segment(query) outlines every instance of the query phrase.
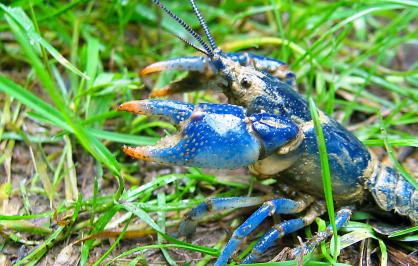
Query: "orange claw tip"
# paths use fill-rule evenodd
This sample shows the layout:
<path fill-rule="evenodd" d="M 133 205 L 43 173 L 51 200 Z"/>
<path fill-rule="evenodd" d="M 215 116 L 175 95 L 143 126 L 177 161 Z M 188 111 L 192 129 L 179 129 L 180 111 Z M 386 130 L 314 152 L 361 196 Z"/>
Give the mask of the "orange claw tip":
<path fill-rule="evenodd" d="M 144 104 L 139 101 L 130 101 L 128 102 L 123 103 L 118 107 L 118 111 L 125 111 L 137 114 L 145 114 L 146 112 L 146 108 Z"/>
<path fill-rule="evenodd" d="M 280 68 L 277 68 L 281 71 L 289 71 L 289 66 L 285 64 L 278 67 Z"/>
<path fill-rule="evenodd" d="M 140 76 L 144 76 L 149 74 L 162 71 L 166 69 L 165 65 L 160 63 L 155 63 L 146 67 L 139 72 Z"/>
<path fill-rule="evenodd" d="M 133 158 L 138 159 L 144 161 L 153 161 L 152 157 L 150 155 L 148 150 L 144 148 L 140 147 L 132 147 L 124 146 L 122 149 L 125 154 Z"/>
<path fill-rule="evenodd" d="M 162 97 L 167 96 L 171 94 L 172 94 L 172 90 L 169 86 L 165 87 L 161 89 L 156 90 L 151 92 L 150 97 Z"/>

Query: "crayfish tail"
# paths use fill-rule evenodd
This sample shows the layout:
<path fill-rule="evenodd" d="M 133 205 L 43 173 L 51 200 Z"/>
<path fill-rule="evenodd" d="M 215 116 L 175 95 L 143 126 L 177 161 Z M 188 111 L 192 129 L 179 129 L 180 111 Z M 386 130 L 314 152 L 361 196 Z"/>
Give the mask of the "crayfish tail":
<path fill-rule="evenodd" d="M 395 210 L 395 212 L 408 217 L 414 222 L 418 223 L 418 192 L 411 183 L 408 182 L 402 175 L 392 168 L 379 163 L 377 163 L 371 177 L 366 181 L 366 185 L 378 205 L 383 209 L 387 211 Z"/>

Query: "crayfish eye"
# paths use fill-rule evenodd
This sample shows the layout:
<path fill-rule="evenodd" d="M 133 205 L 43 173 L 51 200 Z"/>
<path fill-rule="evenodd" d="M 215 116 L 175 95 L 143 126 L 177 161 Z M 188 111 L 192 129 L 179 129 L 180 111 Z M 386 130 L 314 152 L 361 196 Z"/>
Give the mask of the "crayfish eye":
<path fill-rule="evenodd" d="M 243 77 L 240 82 L 241 86 L 245 88 L 249 88 L 251 85 L 251 80 L 246 77 Z"/>

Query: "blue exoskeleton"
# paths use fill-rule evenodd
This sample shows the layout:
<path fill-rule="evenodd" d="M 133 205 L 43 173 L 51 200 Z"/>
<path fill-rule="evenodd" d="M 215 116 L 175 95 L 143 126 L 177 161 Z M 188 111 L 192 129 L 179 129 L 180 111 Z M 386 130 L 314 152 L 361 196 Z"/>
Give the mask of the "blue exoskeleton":
<path fill-rule="evenodd" d="M 203 48 L 184 41 L 206 55 L 176 58 L 150 65 L 142 71 L 142 75 L 170 69 L 191 71 L 189 76 L 154 94 L 158 96 L 199 89 L 220 88 L 228 98 L 230 104 L 217 104 L 203 103 L 196 106 L 184 102 L 168 100 L 147 100 L 127 102 L 121 105 L 119 109 L 139 114 L 166 116 L 179 127 L 178 134 L 163 138 L 156 146 L 138 147 L 124 147 L 124 152 L 135 158 L 167 164 L 193 166 L 209 168 L 236 168 L 248 166 L 251 172 L 259 178 L 278 177 L 283 192 L 288 192 L 288 197 L 275 198 L 257 197 L 238 197 L 210 199 L 194 208 L 180 226 L 180 234 L 187 235 L 193 232 L 199 218 L 211 211 L 261 205 L 234 233 L 222 252 L 215 265 L 225 265 L 243 239 L 247 236 L 266 218 L 274 214 L 293 214 L 304 212 L 302 216 L 274 225 L 258 242 L 242 263 L 252 262 L 279 238 L 286 234 L 299 230 L 312 222 L 326 211 L 321 180 L 321 167 L 314 126 L 307 102 L 295 89 L 295 76 L 283 62 L 247 53 L 225 53 L 217 47 L 194 1 L 189 0 L 208 38 L 210 46 L 180 18 L 174 14 L 158 1 L 154 0 L 157 5 L 193 35 Z M 336 213 L 336 224 L 339 229 L 350 217 L 351 211 L 343 206 L 364 201 L 370 194 L 381 208 L 387 211 L 395 210 L 399 214 L 407 216 L 415 223 L 418 219 L 418 193 L 406 179 L 393 169 L 380 163 L 366 147 L 351 133 L 327 114 L 319 112 L 321 124 L 324 133 L 329 160 L 335 203 L 342 209 Z M 333 233 L 330 225 L 326 231 L 320 233 L 302 245 L 289 251 L 288 257 L 293 258 L 311 251 L 318 244 Z"/>

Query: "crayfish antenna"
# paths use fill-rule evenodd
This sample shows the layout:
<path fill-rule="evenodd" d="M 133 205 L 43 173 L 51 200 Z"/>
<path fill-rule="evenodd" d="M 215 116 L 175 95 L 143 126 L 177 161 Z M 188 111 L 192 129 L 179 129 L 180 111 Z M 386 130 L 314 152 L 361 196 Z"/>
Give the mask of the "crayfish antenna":
<path fill-rule="evenodd" d="M 197 17 L 200 23 L 203 28 L 211 46 L 212 50 L 214 50 L 218 49 L 218 48 L 214 40 L 213 36 L 212 36 L 208 27 L 205 20 L 201 14 L 194 0 L 190 0 L 190 2 Z"/>
<path fill-rule="evenodd" d="M 202 37 L 195 31 L 182 19 L 176 15 L 169 9 L 158 0 L 153 0 L 153 3 L 157 5 L 159 7 L 168 15 L 173 19 L 179 24 L 198 41 L 203 47 L 203 49 L 200 48 L 196 46 L 190 42 L 181 37 L 177 35 L 175 36 L 178 38 L 194 48 L 199 51 L 209 56 L 209 57 L 213 57 L 213 52 L 207 44 L 207 43 L 203 41 Z"/>

